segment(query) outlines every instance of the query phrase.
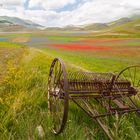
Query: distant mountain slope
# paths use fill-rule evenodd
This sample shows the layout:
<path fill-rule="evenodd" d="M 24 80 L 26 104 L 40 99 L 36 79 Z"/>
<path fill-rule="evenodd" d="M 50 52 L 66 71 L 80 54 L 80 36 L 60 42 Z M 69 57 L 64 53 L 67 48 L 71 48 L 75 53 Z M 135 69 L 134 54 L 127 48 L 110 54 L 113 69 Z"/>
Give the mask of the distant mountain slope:
<path fill-rule="evenodd" d="M 55 30 L 62 31 L 80 31 L 84 29 L 81 27 L 76 26 L 72 25 L 67 25 L 69 26 L 61 27 L 48 27 L 44 30 L 55 31 Z"/>
<path fill-rule="evenodd" d="M 110 25 L 108 29 L 110 32 L 123 33 L 129 34 L 133 34 L 140 33 L 140 18 L 139 17 L 137 18 L 132 18 L 125 20 L 127 19 L 121 19 L 117 21 L 116 21 L 112 24 L 109 23 L 108 25 Z"/>
<path fill-rule="evenodd" d="M 80 31 L 95 30 L 100 30 L 104 29 L 108 27 L 107 24 L 97 23 L 92 23 L 94 24 L 80 26 L 70 25 L 63 27 L 47 27 L 46 30 L 52 30 L 67 31 Z"/>
<path fill-rule="evenodd" d="M 46 28 L 46 30 L 50 30 L 67 31 L 96 31 L 114 33 L 120 33 L 124 34 L 133 33 L 139 33 L 140 31 L 140 16 L 134 16 L 130 18 L 122 18 L 112 22 L 106 23 L 96 23 L 85 25 L 80 26 L 76 26 L 72 25 L 61 28 L 57 27 L 52 27 Z"/>
<path fill-rule="evenodd" d="M 36 29 L 44 27 L 40 25 L 28 20 L 24 20 L 16 17 L 0 16 L 0 31 L 7 31 L 8 29 L 15 30 L 16 32 L 17 29 L 16 28 L 17 26 L 20 31 L 20 28 L 28 30 L 26 29 Z M 16 29 L 11 29 L 12 27 Z"/>
<path fill-rule="evenodd" d="M 59 27 L 50 27 L 45 29 L 48 30 L 67 30 L 72 31 L 70 30 L 74 31 L 73 30 L 77 31 L 75 30 L 81 31 L 79 30 L 90 31 L 100 31 L 112 28 L 117 28 L 115 27 L 121 26 L 130 22 L 132 22 L 132 21 L 137 19 L 138 18 L 131 19 L 133 18 L 122 18 L 120 19 L 112 22 L 106 23 L 95 23 L 79 26 L 69 25 L 61 28 Z"/>
<path fill-rule="evenodd" d="M 120 19 L 119 19 L 115 21 L 111 22 L 106 25 L 111 26 L 113 27 L 122 25 L 132 21 L 134 20 L 130 18 L 122 18 Z"/>
<path fill-rule="evenodd" d="M 94 24 L 90 24 L 83 27 L 85 28 L 82 29 L 87 30 L 100 30 L 108 28 L 108 25 L 104 23 L 92 23 Z"/>
<path fill-rule="evenodd" d="M 105 30 L 114 29 L 118 28 L 122 26 L 125 26 L 130 23 L 134 22 L 139 19 L 140 19 L 140 18 L 122 18 L 120 19 L 119 19 L 115 21 L 107 23 L 95 23 L 84 26 L 84 28 L 82 29 L 87 30 L 96 30 L 94 31 L 98 30 L 96 31 L 100 30 L 98 31 Z"/>
<path fill-rule="evenodd" d="M 6 20 L 0 20 L 0 24 L 12 25 L 13 23 Z"/>
<path fill-rule="evenodd" d="M 140 16 L 134 16 L 130 18 L 122 18 L 112 22 L 106 23 L 95 23 L 86 25 L 78 26 L 70 25 L 63 27 L 49 27 L 44 30 L 48 31 L 84 31 L 95 31 L 99 32 L 99 34 L 103 33 L 120 34 L 124 35 L 127 34 L 140 34 Z M 0 32 L 11 31 L 9 32 L 16 31 L 28 31 L 37 30 L 42 28 L 44 27 L 40 25 L 28 20 L 24 20 L 16 17 L 0 16 Z"/>

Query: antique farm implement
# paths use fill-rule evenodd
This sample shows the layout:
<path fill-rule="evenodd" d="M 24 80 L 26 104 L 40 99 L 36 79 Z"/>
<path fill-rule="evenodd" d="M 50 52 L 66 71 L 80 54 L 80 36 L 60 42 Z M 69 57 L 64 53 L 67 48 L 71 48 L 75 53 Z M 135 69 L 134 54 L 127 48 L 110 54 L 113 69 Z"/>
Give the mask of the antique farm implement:
<path fill-rule="evenodd" d="M 67 121 L 69 105 L 70 100 L 76 104 L 92 118 L 103 130 L 109 139 L 113 139 L 107 127 L 102 119 L 103 117 L 110 116 L 117 114 L 121 114 L 131 112 L 135 112 L 140 115 L 140 109 L 139 102 L 140 96 L 139 98 L 140 90 L 140 66 L 132 66 L 128 67 L 123 70 L 118 74 L 108 73 L 98 73 L 81 70 L 77 68 L 67 66 L 61 59 L 55 58 L 51 66 L 49 75 L 48 86 L 48 104 L 52 119 L 53 123 L 53 127 L 52 129 L 55 134 L 58 134 L 62 132 L 64 128 Z M 94 102 L 103 108 L 102 113 L 99 113 L 99 109 L 95 107 Z"/>

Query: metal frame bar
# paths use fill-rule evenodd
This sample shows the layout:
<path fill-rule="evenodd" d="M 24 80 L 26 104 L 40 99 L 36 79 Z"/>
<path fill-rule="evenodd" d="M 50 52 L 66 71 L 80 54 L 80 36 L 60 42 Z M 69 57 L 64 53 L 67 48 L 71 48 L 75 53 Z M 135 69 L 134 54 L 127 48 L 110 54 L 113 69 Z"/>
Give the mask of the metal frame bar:
<path fill-rule="evenodd" d="M 110 140 L 113 140 L 112 136 L 111 136 L 107 127 L 104 123 L 103 120 L 100 119 L 100 118 L 109 116 L 114 115 L 117 113 L 118 115 L 122 114 L 121 115 L 125 113 L 132 112 L 138 112 L 140 116 L 140 109 L 134 108 L 130 108 L 130 107 L 126 109 L 124 109 L 118 110 L 121 108 L 116 108 L 115 110 L 115 108 L 112 110 L 108 108 L 109 110 L 109 112 L 103 114 L 99 114 L 98 112 L 89 101 L 88 103 L 88 100 L 84 99 L 78 99 L 83 102 L 84 105 L 83 106 L 78 103 L 78 100 L 72 99 L 73 102 L 80 108 L 88 115 L 96 122 L 97 122 L 102 129 Z"/>

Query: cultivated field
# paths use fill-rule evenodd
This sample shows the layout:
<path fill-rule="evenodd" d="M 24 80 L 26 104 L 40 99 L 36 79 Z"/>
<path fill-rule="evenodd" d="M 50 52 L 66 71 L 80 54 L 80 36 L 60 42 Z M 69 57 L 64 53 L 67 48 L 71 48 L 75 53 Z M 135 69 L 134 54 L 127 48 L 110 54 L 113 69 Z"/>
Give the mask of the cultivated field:
<path fill-rule="evenodd" d="M 105 140 L 107 138 L 95 122 L 92 122 L 88 116 L 73 104 L 71 102 L 68 120 L 65 131 L 58 136 L 54 136 L 50 131 L 51 125 L 51 119 L 49 118 L 47 100 L 47 90 L 48 74 L 51 62 L 56 57 L 62 58 L 66 62 L 78 66 L 78 67 L 96 72 L 112 72 L 116 73 L 127 66 L 132 65 L 140 65 L 140 38 L 139 34 L 133 35 L 130 34 L 126 36 L 117 34 L 103 34 L 87 32 L 61 32 L 51 31 L 49 32 L 41 31 L 37 33 L 18 33 L 1 34 L 0 37 L 0 109 L 0 140 L 8 140 L 6 139 L 15 140 L 27 140 L 41 139 L 36 128 L 41 125 L 44 131 L 44 135 L 42 139 L 47 140 L 45 139 L 51 140 L 56 139 L 61 140 L 65 139 L 72 140 Z M 125 114 L 119 117 L 117 115 L 106 120 L 106 124 L 115 140 L 136 140 L 140 139 L 140 118 L 133 113 L 129 114 Z"/>

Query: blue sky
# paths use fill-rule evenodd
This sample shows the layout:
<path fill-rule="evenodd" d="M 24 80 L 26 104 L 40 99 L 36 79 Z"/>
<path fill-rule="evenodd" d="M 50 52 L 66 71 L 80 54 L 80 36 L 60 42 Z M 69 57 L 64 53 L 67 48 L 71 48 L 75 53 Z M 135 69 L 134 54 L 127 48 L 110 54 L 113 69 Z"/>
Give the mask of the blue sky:
<path fill-rule="evenodd" d="M 12 16 L 30 20 L 40 24 L 48 27 L 57 26 L 62 27 L 60 26 L 75 25 L 83 25 L 93 23 L 103 23 L 112 21 L 124 17 L 130 17 L 134 15 L 140 15 L 140 0 L 0 0 L 0 16 Z"/>
<path fill-rule="evenodd" d="M 84 3 L 85 0 L 73 0 L 74 1 L 70 3 L 68 3 L 68 1 L 72 1 L 72 0 L 65 0 L 67 1 L 67 4 L 66 2 L 64 6 L 62 3 L 62 7 L 59 7 L 59 5 L 57 9 L 57 7 L 53 9 L 52 7 L 52 11 L 53 10 L 56 12 L 71 11 L 75 10 L 77 7 L 83 3 Z M 30 6 L 30 1 L 32 3 L 33 0 L 26 0 L 24 3 L 24 5 L 25 9 L 36 10 L 42 10 L 40 9 L 45 10 L 45 7 L 39 4 L 33 5 L 35 6 Z M 55 0 L 54 1 L 56 1 L 56 3 L 59 3 L 61 0 L 58 2 L 58 0 Z M 49 0 L 51 4 L 51 1 L 53 1 L 54 0 L 50 0 Z M 36 1 L 41 2 L 39 0 Z M 42 1 L 41 3 L 43 4 Z M 55 5 L 55 3 L 53 4 Z"/>
<path fill-rule="evenodd" d="M 30 0 L 26 0 L 24 3 L 25 10 L 26 9 L 28 9 L 29 1 Z"/>

